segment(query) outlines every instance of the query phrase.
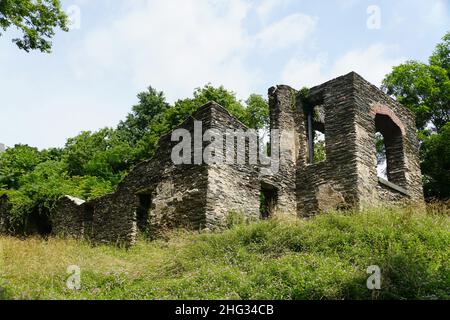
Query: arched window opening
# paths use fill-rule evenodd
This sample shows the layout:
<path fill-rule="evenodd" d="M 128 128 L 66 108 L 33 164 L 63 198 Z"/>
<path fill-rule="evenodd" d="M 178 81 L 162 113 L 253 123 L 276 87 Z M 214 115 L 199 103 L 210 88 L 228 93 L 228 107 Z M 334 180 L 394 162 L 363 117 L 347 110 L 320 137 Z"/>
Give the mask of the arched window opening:
<path fill-rule="evenodd" d="M 377 155 L 377 170 L 379 177 L 386 179 L 390 182 L 400 186 L 406 186 L 405 176 L 404 161 L 403 138 L 402 132 L 399 126 L 393 121 L 389 115 L 381 114 L 375 114 L 375 125 L 377 134 L 375 136 L 375 147 Z"/>

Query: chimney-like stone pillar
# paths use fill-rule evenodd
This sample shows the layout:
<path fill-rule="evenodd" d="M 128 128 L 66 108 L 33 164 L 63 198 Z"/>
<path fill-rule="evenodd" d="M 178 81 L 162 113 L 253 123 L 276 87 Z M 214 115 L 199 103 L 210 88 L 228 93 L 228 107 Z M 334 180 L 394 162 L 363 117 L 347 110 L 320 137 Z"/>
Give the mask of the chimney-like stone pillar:
<path fill-rule="evenodd" d="M 277 211 L 281 213 L 292 214 L 297 214 L 296 187 L 296 173 L 301 147 L 301 141 L 306 141 L 302 138 L 305 133 L 301 130 L 304 126 L 302 116 L 303 114 L 298 106 L 296 97 L 299 92 L 288 86 L 280 85 L 269 89 L 270 125 L 273 134 L 275 134 L 274 130 L 278 130 L 279 136 L 279 171 L 271 177 L 267 177 L 267 181 L 271 181 L 278 190 Z"/>

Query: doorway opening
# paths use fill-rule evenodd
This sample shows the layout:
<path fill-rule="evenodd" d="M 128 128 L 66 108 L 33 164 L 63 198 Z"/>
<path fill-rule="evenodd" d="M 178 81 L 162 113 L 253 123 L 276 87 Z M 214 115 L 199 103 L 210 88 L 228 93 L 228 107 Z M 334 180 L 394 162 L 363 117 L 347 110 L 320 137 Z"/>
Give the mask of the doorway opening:
<path fill-rule="evenodd" d="M 268 184 L 263 183 L 261 184 L 260 199 L 260 213 L 261 219 L 268 219 L 275 214 L 278 198 L 278 192 L 277 188 L 273 186 Z"/>
<path fill-rule="evenodd" d="M 142 194 L 139 194 L 138 197 L 139 203 L 136 214 L 138 230 L 142 232 L 146 232 L 148 228 L 149 222 L 149 218 L 152 205 L 152 197 L 150 193 L 146 193 Z"/>

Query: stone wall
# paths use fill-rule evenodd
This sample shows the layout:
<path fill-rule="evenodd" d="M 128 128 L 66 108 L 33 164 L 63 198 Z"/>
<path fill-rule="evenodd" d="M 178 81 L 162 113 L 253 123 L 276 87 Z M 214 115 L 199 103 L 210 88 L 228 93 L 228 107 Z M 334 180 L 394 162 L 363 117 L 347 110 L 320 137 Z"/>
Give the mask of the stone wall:
<path fill-rule="evenodd" d="M 312 88 L 306 95 L 286 86 L 278 86 L 269 89 L 270 118 L 271 129 L 278 129 L 280 136 L 279 151 L 278 171 L 268 175 L 263 165 L 249 163 L 250 147 L 248 143 L 242 152 L 234 148 L 230 151 L 225 144 L 212 151 L 210 143 L 221 136 L 224 143 L 234 129 L 247 133 L 249 129 L 216 103 L 211 102 L 202 107 L 178 127 L 191 133 L 191 161 L 196 150 L 211 155 L 232 153 L 232 159 L 244 158 L 246 163 L 205 163 L 201 161 L 177 165 L 171 159 L 172 149 L 180 142 L 171 140 L 172 134 L 167 134 L 161 138 L 154 158 L 138 164 L 119 185 L 116 192 L 80 205 L 74 205 L 70 198 L 62 199 L 59 204 L 61 220 L 55 220 L 57 234 L 69 229 L 76 233 L 89 237 L 95 242 L 133 244 L 139 231 L 145 231 L 152 239 L 172 228 L 187 228 L 195 230 L 212 229 L 224 226 L 227 215 L 233 212 L 243 213 L 249 219 L 261 218 L 260 195 L 268 190 L 276 197 L 276 211 L 307 217 L 318 212 L 350 207 L 360 208 L 385 202 L 395 204 L 410 201 L 422 202 L 423 198 L 414 117 L 409 111 L 356 74 L 351 73 Z M 382 184 L 377 177 L 376 162 L 375 135 L 377 130 L 383 131 L 388 157 L 388 176 L 390 184 Z M 313 164 L 309 159 L 309 125 L 325 134 L 326 160 Z M 308 115 L 313 108 L 318 114 L 309 124 Z M 200 143 L 195 143 L 194 132 L 199 133 Z M 212 134 L 209 138 L 202 139 L 205 133 Z M 196 120 L 201 122 L 201 129 L 195 124 Z"/>
<path fill-rule="evenodd" d="M 303 117 L 304 121 L 302 128 L 303 132 L 302 136 L 304 149 L 297 171 L 297 195 L 299 210 L 298 215 L 309 216 L 317 212 L 355 205 L 358 198 L 356 160 L 356 145 L 348 143 L 355 140 L 354 117 L 355 111 L 355 94 L 350 80 L 351 76 L 347 75 L 330 81 L 310 89 L 307 97 L 298 97 L 299 103 L 305 111 L 319 105 L 324 115 L 324 125 L 326 160 L 318 163 L 308 163 L 308 138 L 306 134 L 308 127 L 306 113 Z"/>
<path fill-rule="evenodd" d="M 87 203 L 93 208 L 93 237 L 94 242 L 133 244 L 138 231 L 139 196 L 144 196 L 151 200 L 147 225 L 147 232 L 150 237 L 157 237 L 166 230 L 177 228 L 187 228 L 195 230 L 212 229 L 224 226 L 227 215 L 233 212 L 243 213 L 248 219 L 259 219 L 261 182 L 259 178 L 259 171 L 256 165 L 249 165 L 247 156 L 246 164 L 207 164 L 203 163 L 174 165 L 171 158 L 172 149 L 178 142 L 171 142 L 171 133 L 161 138 L 158 150 L 154 158 L 137 165 L 119 185 L 116 192 Z M 202 135 L 209 129 L 214 129 L 221 133 L 225 142 L 227 130 L 247 130 L 247 128 L 218 104 L 209 103 L 200 109 L 179 127 L 194 133 L 194 121 L 202 121 Z M 208 140 L 201 143 L 202 151 L 210 144 Z M 192 160 L 196 144 L 191 141 Z"/>
<path fill-rule="evenodd" d="M 93 216 L 91 240 L 95 243 L 109 243 L 128 246 L 134 244 L 136 240 L 137 230 L 135 214 L 135 209 L 137 206 L 136 200 L 128 195 L 117 192 L 113 194 L 107 195 L 89 202 L 89 204 L 93 209 Z"/>
<path fill-rule="evenodd" d="M 409 195 L 409 202 L 424 203 L 423 192 L 419 155 L 419 143 L 417 137 L 414 114 L 408 109 L 380 91 L 377 87 L 366 81 L 358 75 L 353 73 L 352 77 L 356 95 L 356 127 L 358 135 L 355 144 L 359 146 L 357 155 L 358 169 L 358 182 L 361 205 L 371 205 L 380 198 L 373 196 L 378 185 L 376 174 L 376 150 L 374 146 L 375 134 L 377 130 L 376 122 L 377 114 L 385 122 L 393 122 L 396 132 L 387 132 L 391 136 L 385 136 L 386 150 L 388 157 L 388 172 L 391 165 L 392 171 L 387 173 L 390 181 L 406 189 Z M 391 151 L 391 157 L 388 156 Z"/>
<path fill-rule="evenodd" d="M 381 205 L 385 204 L 390 205 L 402 205 L 408 203 L 409 197 L 405 192 L 399 191 L 399 188 L 394 188 L 388 184 L 380 181 L 379 182 L 377 186 L 377 192 L 380 206 Z"/>
<path fill-rule="evenodd" d="M 64 196 L 56 202 L 55 206 L 51 213 L 52 229 L 52 233 L 59 236 L 69 237 L 80 238 L 84 237 L 85 219 L 85 209 L 84 205 L 85 201 L 80 199 L 75 198 L 70 196 Z"/>
<path fill-rule="evenodd" d="M 260 215 L 259 211 L 260 207 L 259 199 L 261 186 L 257 166 L 250 164 L 249 157 L 249 142 L 247 138 L 245 152 L 237 153 L 237 140 L 232 151 L 232 158 L 236 160 L 238 156 L 242 156 L 246 164 L 241 164 L 235 163 L 231 164 L 213 164 L 208 166 L 208 185 L 206 203 L 206 228 L 211 229 L 223 226 L 226 220 L 227 215 L 233 212 L 244 214 L 249 219 L 259 219 Z M 240 130 L 244 132 L 249 129 L 231 115 L 223 108 L 220 105 L 212 104 L 209 128 L 217 130 L 221 133 L 224 144 L 227 138 L 227 130 Z M 222 154 L 227 152 L 225 147 Z"/>
<path fill-rule="evenodd" d="M 297 103 L 296 97 L 298 92 L 289 86 L 281 85 L 269 89 L 270 125 L 271 129 L 279 130 L 280 141 L 279 154 L 279 170 L 275 175 L 264 177 L 263 181 L 276 187 L 278 192 L 277 206 L 276 210 L 280 213 L 297 215 L 296 174 L 298 165 L 304 155 L 304 151 L 306 147 L 305 142 L 304 118 L 301 105 Z"/>
<path fill-rule="evenodd" d="M 307 98 L 298 96 L 299 103 L 305 107 L 320 105 L 324 113 L 324 128 L 326 143 L 326 161 L 310 164 L 305 156 L 300 156 L 297 174 L 297 187 L 298 211 L 300 215 L 310 215 L 316 212 L 345 207 L 356 207 L 361 208 L 387 202 L 396 203 L 399 196 L 405 201 L 423 202 L 423 197 L 415 122 L 412 113 L 356 74 L 353 73 L 337 78 L 311 89 Z M 377 129 L 385 132 L 385 141 L 388 158 L 388 176 L 391 182 L 406 189 L 407 194 L 398 194 L 379 185 L 377 174 L 375 136 Z M 302 137 L 307 143 L 300 142 L 301 147 L 307 146 L 308 136 Z M 304 115 L 305 123 L 301 130 L 307 130 L 306 115 Z M 303 154 L 308 154 L 307 147 Z"/>
<path fill-rule="evenodd" d="M 145 230 L 150 237 L 157 237 L 166 230 L 182 227 L 194 229 L 201 229 L 206 225 L 205 216 L 205 209 L 207 185 L 207 171 L 205 165 L 184 164 L 175 166 L 172 162 L 171 157 L 172 149 L 177 142 L 171 142 L 171 133 L 160 138 L 159 147 L 154 158 L 137 165 L 119 185 L 115 193 L 95 200 L 89 203 L 94 208 L 93 237 L 94 242 L 100 242 L 134 244 L 138 231 L 138 221 L 137 213 L 139 206 L 139 196 L 147 196 L 150 200 L 150 206 L 148 210 L 148 217 Z M 190 117 L 180 127 L 192 132 L 194 127 L 194 118 Z M 206 107 L 196 112 L 197 121 L 206 116 Z"/>

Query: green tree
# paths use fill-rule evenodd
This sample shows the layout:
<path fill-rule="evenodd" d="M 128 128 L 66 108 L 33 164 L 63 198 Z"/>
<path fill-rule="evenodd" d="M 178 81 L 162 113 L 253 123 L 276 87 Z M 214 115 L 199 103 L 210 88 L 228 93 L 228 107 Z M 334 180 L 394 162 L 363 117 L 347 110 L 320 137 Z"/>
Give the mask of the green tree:
<path fill-rule="evenodd" d="M 52 45 L 51 40 L 55 34 L 55 29 L 59 28 L 65 31 L 68 31 L 66 14 L 62 11 L 60 1 L 58 0 L 0 0 L 0 28 L 5 31 L 12 26 L 16 27 L 19 31 L 23 33 L 23 37 L 13 39 L 13 41 L 19 48 L 28 52 L 31 50 L 39 50 L 43 52 L 50 52 Z"/>
<path fill-rule="evenodd" d="M 194 90 L 193 98 L 178 100 L 168 113 L 167 122 L 171 129 L 175 126 L 179 124 L 185 119 L 193 113 L 200 107 L 210 101 L 214 101 L 223 107 L 239 120 L 250 128 L 258 129 L 267 126 L 269 119 L 268 103 L 260 95 L 251 95 L 247 100 L 245 105 L 237 98 L 235 93 L 224 88 L 223 86 L 217 87 L 208 84 L 203 87 Z"/>
<path fill-rule="evenodd" d="M 433 134 L 425 138 L 421 147 L 422 171 L 425 176 L 425 193 L 429 198 L 442 199 L 450 199 L 450 123 L 448 123 L 440 130 L 439 134 Z"/>
<path fill-rule="evenodd" d="M 65 148 L 63 157 L 67 165 L 68 173 L 72 176 L 96 176 L 110 181 L 114 184 L 118 183 L 125 172 L 129 170 L 134 163 L 136 157 L 135 150 L 128 142 L 123 140 L 120 135 L 116 130 L 109 128 L 105 128 L 93 133 L 88 131 L 83 132 L 75 138 L 68 139 Z"/>
<path fill-rule="evenodd" d="M 124 139 L 133 144 L 135 144 L 147 134 L 152 131 L 153 125 L 157 126 L 160 123 L 164 121 L 163 119 L 165 112 L 169 109 L 170 105 L 167 103 L 163 92 L 158 91 L 150 86 L 147 90 L 138 94 L 137 96 L 139 100 L 138 104 L 132 107 L 132 112 L 128 114 L 126 120 L 120 122 L 118 126 L 118 130 Z"/>
<path fill-rule="evenodd" d="M 15 233 L 44 233 L 49 231 L 50 221 L 50 212 L 55 202 L 63 195 L 71 195 L 89 200 L 101 196 L 114 190 L 114 186 L 111 182 L 100 177 L 87 176 L 77 177 L 70 177 L 66 163 L 62 161 L 48 160 L 37 164 L 33 170 L 19 177 L 19 189 L 0 190 L 0 194 L 7 194 L 13 206 L 9 218 L 11 227 Z"/>
<path fill-rule="evenodd" d="M 8 148 L 4 153 L 0 154 L 0 185 L 4 185 L 9 189 L 16 189 L 20 187 L 19 181 L 20 177 L 34 170 L 34 169 L 43 159 L 38 149 L 25 145 L 19 144 L 12 148 Z"/>
<path fill-rule="evenodd" d="M 219 104 L 240 120 L 244 122 L 246 121 L 245 109 L 241 103 L 236 97 L 234 92 L 226 90 L 223 86 L 215 87 L 210 84 L 208 84 L 203 87 L 195 89 L 192 98 L 181 99 L 177 101 L 172 109 L 168 112 L 167 122 L 171 130 L 180 123 L 195 112 L 199 108 L 203 105 L 211 101 L 213 101 Z"/>
<path fill-rule="evenodd" d="M 450 117 L 450 32 L 448 32 L 436 47 L 427 64 L 416 61 L 409 61 L 396 67 L 383 81 L 383 90 L 387 93 L 394 96 L 398 101 L 408 107 L 416 116 L 417 126 L 419 130 L 418 136 L 421 141 L 421 166 L 424 177 L 425 196 L 444 199 L 449 197 L 449 191 L 450 187 L 448 154 L 450 149 L 449 129 Z"/>
<path fill-rule="evenodd" d="M 247 125 L 251 128 L 257 129 L 268 128 L 269 124 L 269 109 L 268 102 L 260 95 L 253 94 L 247 99 L 246 104 L 247 106 L 245 111 L 246 113 L 246 121 Z"/>
<path fill-rule="evenodd" d="M 417 121 L 417 126 L 421 131 L 431 124 L 437 132 L 450 121 L 450 32 L 444 36 L 442 43 L 438 44 L 434 52 L 430 58 L 428 64 L 416 61 L 409 61 L 404 64 L 394 67 L 392 72 L 384 79 L 382 87 L 387 94 L 392 95 L 401 103 L 406 106 L 415 113 Z"/>

